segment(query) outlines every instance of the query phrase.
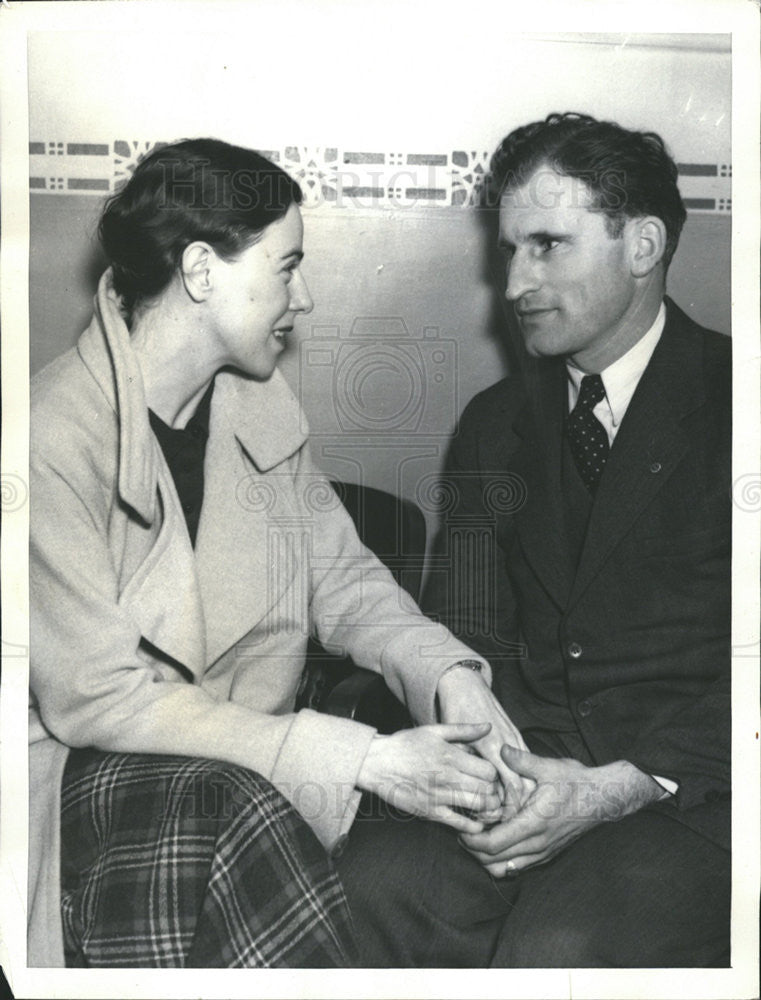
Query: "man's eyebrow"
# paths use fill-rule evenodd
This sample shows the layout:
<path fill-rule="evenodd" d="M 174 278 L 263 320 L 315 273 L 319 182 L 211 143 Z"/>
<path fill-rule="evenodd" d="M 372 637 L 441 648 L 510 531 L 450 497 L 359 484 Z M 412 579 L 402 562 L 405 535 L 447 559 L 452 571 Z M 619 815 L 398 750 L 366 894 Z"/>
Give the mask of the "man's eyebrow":
<path fill-rule="evenodd" d="M 554 232 L 544 230 L 541 230 L 530 233 L 528 236 L 528 241 L 535 243 L 543 243 L 549 241 L 562 241 L 568 238 L 568 235 L 564 233 Z"/>
<path fill-rule="evenodd" d="M 549 241 L 556 241 L 561 242 L 569 239 L 568 233 L 552 232 L 545 230 L 537 230 L 519 238 L 519 242 L 525 243 L 540 244 Z M 503 237 L 498 240 L 498 248 L 501 250 L 514 251 L 516 247 L 514 243 Z"/>
<path fill-rule="evenodd" d="M 293 250 L 287 251 L 281 256 L 280 260 L 283 261 L 289 260 L 290 258 L 294 258 L 300 262 L 304 257 L 304 252 L 301 250 L 297 250 Z"/>

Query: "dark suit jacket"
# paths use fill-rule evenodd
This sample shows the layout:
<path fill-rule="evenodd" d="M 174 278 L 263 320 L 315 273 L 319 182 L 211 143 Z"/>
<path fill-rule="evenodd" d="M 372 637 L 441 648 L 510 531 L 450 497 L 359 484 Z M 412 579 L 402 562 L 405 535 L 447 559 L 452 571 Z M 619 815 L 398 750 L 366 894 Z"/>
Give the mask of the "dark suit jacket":
<path fill-rule="evenodd" d="M 625 758 L 646 772 L 678 781 L 678 795 L 656 805 L 720 845 L 729 848 L 730 732 L 731 341 L 698 326 L 667 299 L 667 324 L 622 422 L 599 487 L 578 562 L 570 550 L 561 480 L 562 430 L 568 402 L 563 360 L 528 360 L 521 378 L 508 378 L 479 394 L 466 408 L 450 453 L 443 496 L 446 510 L 423 605 L 493 663 L 496 693 L 520 729 L 582 735 L 588 760 L 599 765 Z"/>

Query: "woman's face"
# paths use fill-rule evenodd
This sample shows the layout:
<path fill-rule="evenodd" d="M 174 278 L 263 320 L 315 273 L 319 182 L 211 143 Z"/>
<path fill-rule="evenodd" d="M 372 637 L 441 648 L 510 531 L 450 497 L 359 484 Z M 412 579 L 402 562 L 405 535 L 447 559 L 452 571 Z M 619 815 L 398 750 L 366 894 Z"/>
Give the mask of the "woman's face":
<path fill-rule="evenodd" d="M 215 264 L 214 293 L 210 302 L 211 333 L 215 340 L 213 348 L 221 366 L 232 366 L 249 375 L 263 379 L 270 377 L 284 348 L 286 335 L 293 329 L 294 319 L 297 314 L 311 311 L 313 303 L 300 269 L 303 252 L 303 225 L 299 208 L 294 202 L 284 216 L 266 228 L 257 243 L 241 253 L 235 260 L 227 262 L 217 258 Z"/>

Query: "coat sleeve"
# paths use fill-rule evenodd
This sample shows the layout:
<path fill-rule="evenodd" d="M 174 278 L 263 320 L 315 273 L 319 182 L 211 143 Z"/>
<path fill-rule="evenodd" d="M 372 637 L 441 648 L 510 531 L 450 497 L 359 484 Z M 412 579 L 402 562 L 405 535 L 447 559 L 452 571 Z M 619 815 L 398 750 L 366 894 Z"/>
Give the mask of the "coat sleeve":
<path fill-rule="evenodd" d="M 269 715 L 230 701 L 215 700 L 201 685 L 191 683 L 180 667 L 170 669 L 144 648 L 139 627 L 119 601 L 118 580 L 106 540 L 111 498 L 96 479 L 78 467 L 75 487 L 69 468 L 66 474 L 33 454 L 30 556 L 31 637 L 32 649 L 31 676 L 32 699 L 49 734 L 69 747 L 92 746 L 108 751 L 160 753 L 216 758 L 245 766 L 273 780 L 281 753 L 304 736 L 305 725 L 295 725 L 298 715 Z M 311 770 L 323 777 L 327 795 L 333 780 L 340 786 L 346 774 L 357 774 L 374 730 L 347 720 L 320 717 L 307 731 L 318 734 L 320 744 L 295 753 L 312 762 Z M 352 822 L 358 796 L 353 787 L 341 787 L 329 805 L 306 817 L 324 844 L 330 847 Z M 293 800 L 294 787 L 280 789 Z"/>

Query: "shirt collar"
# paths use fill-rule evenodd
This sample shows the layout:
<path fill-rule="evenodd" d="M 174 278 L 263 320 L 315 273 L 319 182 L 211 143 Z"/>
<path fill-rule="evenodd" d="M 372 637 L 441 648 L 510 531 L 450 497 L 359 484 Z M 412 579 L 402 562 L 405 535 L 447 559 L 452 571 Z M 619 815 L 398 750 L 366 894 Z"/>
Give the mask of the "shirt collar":
<path fill-rule="evenodd" d="M 623 418 L 639 381 L 647 366 L 664 329 L 666 316 L 665 303 L 662 302 L 654 323 L 638 341 L 623 355 L 600 373 L 605 391 L 613 426 L 617 427 Z M 573 409 L 579 394 L 581 381 L 585 374 L 568 359 L 566 365 L 570 381 L 569 410 Z"/>

